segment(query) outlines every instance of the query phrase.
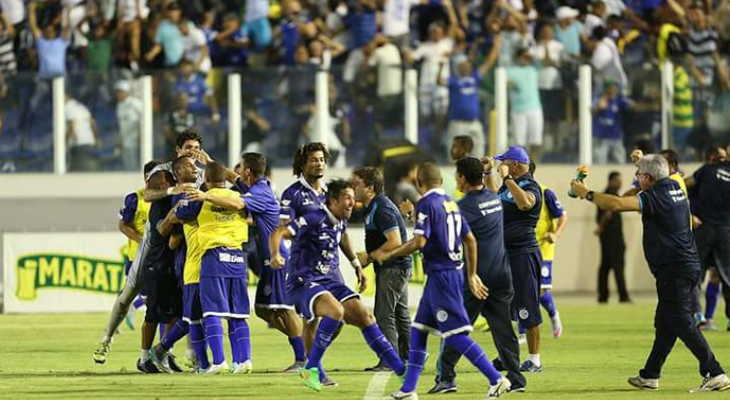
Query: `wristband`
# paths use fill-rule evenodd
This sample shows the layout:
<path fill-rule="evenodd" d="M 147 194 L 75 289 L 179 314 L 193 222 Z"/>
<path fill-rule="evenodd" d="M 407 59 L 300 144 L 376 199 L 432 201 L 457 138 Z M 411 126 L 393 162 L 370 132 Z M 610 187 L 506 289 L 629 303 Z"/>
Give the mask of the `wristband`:
<path fill-rule="evenodd" d="M 352 260 L 350 260 L 351 266 L 356 269 L 361 268 L 362 268 L 362 266 L 358 258 L 357 257 Z"/>
<path fill-rule="evenodd" d="M 513 179 L 512 175 L 509 174 L 507 175 L 501 179 L 506 182 L 508 180 L 514 180 L 514 177 Z"/>
<path fill-rule="evenodd" d="M 491 170 L 489 171 L 487 171 L 482 174 L 485 176 L 490 176 L 494 173 Z"/>
<path fill-rule="evenodd" d="M 166 194 L 169 196 L 173 195 L 173 187 L 170 187 L 166 190 Z"/>

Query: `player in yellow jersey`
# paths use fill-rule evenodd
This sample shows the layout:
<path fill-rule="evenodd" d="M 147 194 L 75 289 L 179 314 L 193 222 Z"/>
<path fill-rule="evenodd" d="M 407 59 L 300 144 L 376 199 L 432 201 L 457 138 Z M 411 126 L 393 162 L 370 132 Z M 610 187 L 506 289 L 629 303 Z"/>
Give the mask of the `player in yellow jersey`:
<path fill-rule="evenodd" d="M 146 188 L 146 187 L 127 194 L 124 199 L 124 204 L 122 208 L 119 212 L 119 231 L 127 237 L 128 241 L 124 251 L 124 257 L 125 275 L 128 275 L 134 259 L 137 254 L 144 231 L 148 216 L 150 204 L 144 200 L 144 195 Z M 133 318 L 134 311 L 144 305 L 144 298 L 141 293 L 134 301 L 130 310 L 125 319 L 128 326 L 132 331 L 134 329 Z M 147 180 L 147 175 L 161 162 L 155 161 L 151 161 L 144 165 L 144 171 L 145 183 Z"/>

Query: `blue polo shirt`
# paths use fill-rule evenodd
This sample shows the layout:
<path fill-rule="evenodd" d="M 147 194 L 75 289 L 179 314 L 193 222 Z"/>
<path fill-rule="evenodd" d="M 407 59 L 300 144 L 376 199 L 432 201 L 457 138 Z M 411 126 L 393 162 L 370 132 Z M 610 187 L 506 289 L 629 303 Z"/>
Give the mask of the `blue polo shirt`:
<path fill-rule="evenodd" d="M 656 277 L 684 277 L 695 278 L 699 276 L 701 269 L 689 218 L 690 210 L 689 202 L 678 183 L 669 178 L 665 178 L 658 181 L 649 189 L 638 194 L 644 230 L 643 237 L 643 244 L 645 256 L 652 274 Z"/>
<path fill-rule="evenodd" d="M 398 230 L 402 243 L 407 243 L 406 225 L 398 209 L 392 201 L 382 194 L 379 194 L 373 199 L 365 210 L 365 246 L 368 253 L 372 252 L 384 245 L 387 241 L 386 234 Z M 402 268 L 406 269 L 411 267 L 411 260 L 409 256 L 389 260 L 381 265 L 375 261 L 374 265 L 377 272 L 381 268 Z"/>
<path fill-rule="evenodd" d="M 593 118 L 593 137 L 603 139 L 621 139 L 623 135 L 622 132 L 622 113 L 629 107 L 629 103 L 624 97 L 619 95 L 609 101 L 608 106 L 603 110 L 595 114 Z M 600 100 L 600 97 L 594 101 L 594 108 Z"/>
<path fill-rule="evenodd" d="M 701 207 L 695 210 L 696 214 L 704 223 L 716 227 L 730 228 L 730 162 L 725 161 L 717 164 L 705 164 L 693 174 L 697 189 L 697 197 L 701 202 Z"/>
<path fill-rule="evenodd" d="M 482 79 L 476 71 L 474 74 L 466 77 L 450 76 L 448 81 L 449 97 L 449 121 L 471 121 L 479 119 L 479 110 L 478 87 Z"/>
<path fill-rule="evenodd" d="M 165 19 L 158 26 L 154 42 L 162 46 L 164 55 L 165 66 L 176 66 L 182 59 L 184 52 L 184 47 L 183 38 L 178 26 L 166 19 Z"/>
<path fill-rule="evenodd" d="M 470 191 L 458 202 L 459 207 L 464 218 L 470 227 L 477 241 L 478 269 L 478 274 L 486 286 L 491 289 L 512 287 L 512 276 L 508 257 L 505 248 L 503 218 L 503 208 L 501 200 L 493 193 L 486 189 Z"/>
<path fill-rule="evenodd" d="M 504 219 L 504 238 L 508 253 L 516 254 L 525 253 L 540 250 L 536 238 L 535 229 L 540 216 L 543 198 L 541 189 L 539 185 L 533 178 L 531 174 L 528 173 L 514 180 L 521 189 L 531 194 L 535 197 L 536 201 L 533 207 L 529 210 L 523 211 L 519 209 L 512 195 L 507 188 L 506 185 L 502 185 L 497 194 L 502 202 Z"/>

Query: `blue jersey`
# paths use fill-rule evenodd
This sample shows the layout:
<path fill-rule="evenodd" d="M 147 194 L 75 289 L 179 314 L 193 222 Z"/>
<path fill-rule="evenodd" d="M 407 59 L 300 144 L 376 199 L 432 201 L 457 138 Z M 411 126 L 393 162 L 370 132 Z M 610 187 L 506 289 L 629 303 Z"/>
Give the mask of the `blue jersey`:
<path fill-rule="evenodd" d="M 311 211 L 293 220 L 287 226 L 293 237 L 293 241 L 288 266 L 290 270 L 287 282 L 310 282 L 332 277 L 339 274 L 339 246 L 343 234 L 347 227 L 346 221 L 341 221 L 332 215 L 326 207 L 318 210 Z"/>
<path fill-rule="evenodd" d="M 274 194 L 269 181 L 265 178 L 259 178 L 250 188 L 239 179 L 236 183 L 236 187 L 242 192 L 241 198 L 244 202 L 247 210 L 249 214 L 253 219 L 255 227 L 255 240 L 259 253 L 262 257 L 265 266 L 270 266 L 270 261 L 271 255 L 268 244 L 271 234 L 277 229 L 279 220 L 280 210 L 279 204 Z M 286 248 L 282 242 L 280 252 L 283 257 L 287 257 Z"/>
<path fill-rule="evenodd" d="M 608 104 L 606 108 L 596 113 L 593 119 L 593 136 L 597 138 L 606 139 L 620 139 L 623 137 L 622 130 L 623 121 L 622 120 L 622 113 L 628 108 L 630 103 L 622 96 L 620 95 L 608 100 Z M 600 100 L 600 97 L 594 101 L 594 108 Z"/>
<path fill-rule="evenodd" d="M 448 81 L 449 95 L 449 120 L 454 121 L 471 121 L 479 119 L 479 108 L 478 87 L 481 80 L 477 71 L 472 75 L 464 77 L 451 76 Z"/>
<path fill-rule="evenodd" d="M 539 219 L 542 207 L 542 191 L 538 183 L 533 178 L 529 173 L 515 179 L 515 183 L 524 191 L 533 195 L 536 201 L 533 207 L 529 210 L 523 211 L 518 208 L 516 203 L 505 184 L 498 190 L 498 195 L 503 205 L 504 218 L 505 242 L 508 252 L 514 254 L 535 251 L 539 251 L 535 230 Z"/>
<path fill-rule="evenodd" d="M 281 26 L 281 39 L 284 50 L 283 59 L 285 65 L 295 65 L 295 54 L 297 45 L 300 41 L 300 36 L 297 24 L 291 21 L 283 20 Z"/>
<path fill-rule="evenodd" d="M 700 199 L 701 208 L 697 207 L 696 214 L 705 224 L 718 227 L 726 227 L 730 226 L 730 162 L 725 161 L 717 164 L 706 164 L 696 171 L 693 175 L 697 188 L 697 198 Z"/>
<path fill-rule="evenodd" d="M 426 245 L 421 251 L 424 257 L 424 269 L 427 274 L 443 271 L 461 269 L 463 265 L 462 256 L 462 238 L 471 231 L 468 224 L 464 219 L 457 204 L 440 189 L 432 189 L 423 196 L 415 206 L 416 220 L 414 235 L 421 235 L 427 239 Z"/>
<path fill-rule="evenodd" d="M 350 33 L 351 45 L 350 49 L 357 49 L 362 47 L 371 42 L 377 32 L 376 10 L 372 9 L 366 9 L 361 11 L 349 13 L 346 17 L 344 22 Z"/>
<path fill-rule="evenodd" d="M 175 84 L 175 91 L 178 93 L 187 93 L 189 97 L 188 109 L 192 114 L 207 112 L 209 109 L 205 102 L 205 97 L 212 94 L 204 78 L 198 74 L 193 74 L 187 79 L 179 78 Z"/>
<path fill-rule="evenodd" d="M 282 195 L 281 202 L 280 219 L 292 220 L 307 213 L 324 207 L 326 195 L 326 187 L 324 186 L 321 194 L 317 194 L 311 186 L 302 177 L 286 189 Z"/>

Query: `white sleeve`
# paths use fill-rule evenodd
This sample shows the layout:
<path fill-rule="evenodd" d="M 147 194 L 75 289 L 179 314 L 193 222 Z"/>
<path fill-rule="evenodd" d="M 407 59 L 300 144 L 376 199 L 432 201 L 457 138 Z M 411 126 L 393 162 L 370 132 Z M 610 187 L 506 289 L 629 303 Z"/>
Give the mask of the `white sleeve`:
<path fill-rule="evenodd" d="M 602 70 L 610 63 L 612 58 L 610 48 L 609 50 L 607 46 L 599 44 L 595 49 L 591 58 L 591 65 L 598 70 Z"/>

